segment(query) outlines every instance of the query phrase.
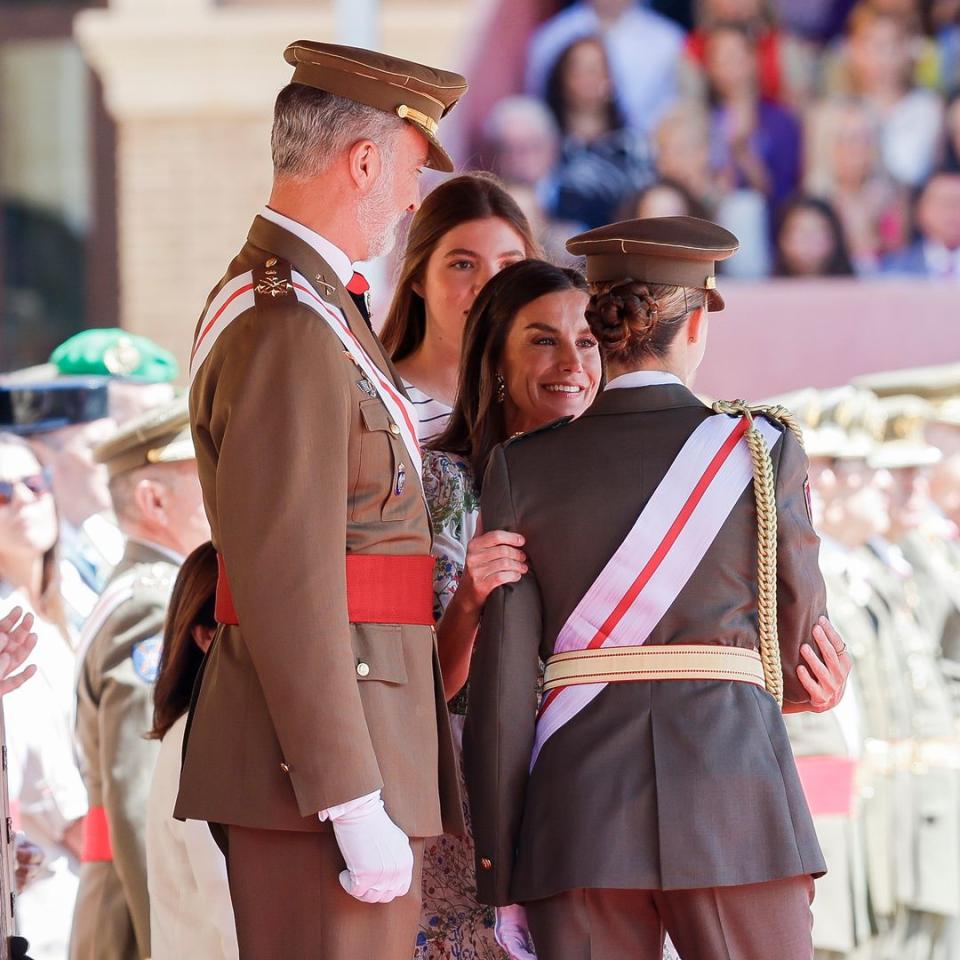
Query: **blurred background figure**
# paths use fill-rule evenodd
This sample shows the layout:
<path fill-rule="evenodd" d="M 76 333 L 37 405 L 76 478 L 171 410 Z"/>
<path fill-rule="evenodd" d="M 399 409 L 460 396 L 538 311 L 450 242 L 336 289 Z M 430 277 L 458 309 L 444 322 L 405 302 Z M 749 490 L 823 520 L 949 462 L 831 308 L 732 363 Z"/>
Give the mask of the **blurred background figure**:
<path fill-rule="evenodd" d="M 945 280 L 960 281 L 960 172 L 953 173 L 945 171 L 933 175 L 920 191 L 916 204 L 915 218 L 918 236 L 911 245 L 902 251 L 891 255 L 883 266 L 886 273 L 913 275 Z"/>
<path fill-rule="evenodd" d="M 73 751 L 73 691 L 76 663 L 60 591 L 58 518 L 50 479 L 26 441 L 9 433 L 0 433 L 0 603 L 5 611 L 15 605 L 32 614 L 37 643 L 28 660 L 36 669 L 35 677 L 4 699 L 7 728 L 7 773 L 14 826 L 24 831 L 42 850 L 44 862 L 40 873 L 15 901 L 20 932 L 30 941 L 34 960 L 64 960 L 70 932 L 69 917 L 78 887 L 82 823 L 88 802 Z"/>
<path fill-rule="evenodd" d="M 628 219 L 673 216 L 691 216 L 709 219 L 707 212 L 699 202 L 681 183 L 664 177 L 651 183 L 629 200 L 618 219 Z"/>
<path fill-rule="evenodd" d="M 775 230 L 775 255 L 774 276 L 799 278 L 852 276 L 854 272 L 849 255 L 843 230 L 837 214 L 827 202 L 810 196 L 798 195 L 788 200 L 780 209 Z"/>
<path fill-rule="evenodd" d="M 578 0 L 545 23 L 534 33 L 529 46 L 525 76 L 525 91 L 534 96 L 544 96 L 548 77 L 562 53 L 575 41 L 587 36 L 598 36 L 602 39 L 609 55 L 614 84 L 621 97 L 627 124 L 638 132 L 649 132 L 677 94 L 677 72 L 685 35 L 676 23 L 633 0 Z"/>
<path fill-rule="evenodd" d="M 148 794 L 159 745 L 145 736 L 153 725 L 153 687 L 161 654 L 163 625 L 173 581 L 184 557 L 210 536 L 203 506 L 185 398 L 136 419 L 96 450 L 96 460 L 108 469 L 113 508 L 126 539 L 125 551 L 84 628 L 77 682 L 77 739 L 90 808 L 84 835 L 83 865 L 74 915 L 70 949 L 71 960 L 144 960 L 151 955 L 145 836 Z"/>
<path fill-rule="evenodd" d="M 179 960 L 190 955 L 208 960 L 238 960 L 239 953 L 225 860 L 205 822 L 175 820 L 173 814 L 178 789 L 183 741 L 192 690 L 216 630 L 214 611 L 218 567 L 215 549 L 209 541 L 196 548 L 183 562 L 174 585 L 165 622 L 161 657 L 154 692 L 154 718 L 149 737 L 162 741 L 150 789 L 146 829 L 146 841 L 152 960 Z"/>
<path fill-rule="evenodd" d="M 603 43 L 594 36 L 575 41 L 561 53 L 549 75 L 546 90 L 546 101 L 553 114 L 562 138 L 556 176 L 556 190 L 553 212 L 557 219 L 580 223 L 588 229 L 612 221 L 625 197 L 652 180 L 652 165 L 649 148 L 641 135 L 627 127 L 613 84 Z"/>

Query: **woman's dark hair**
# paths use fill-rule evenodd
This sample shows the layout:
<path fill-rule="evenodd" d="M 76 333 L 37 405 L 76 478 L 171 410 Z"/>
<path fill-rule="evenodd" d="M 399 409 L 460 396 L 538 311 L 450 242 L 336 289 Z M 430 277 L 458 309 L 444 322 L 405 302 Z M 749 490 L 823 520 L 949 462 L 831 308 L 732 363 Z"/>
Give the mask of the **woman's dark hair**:
<path fill-rule="evenodd" d="M 446 429 L 430 443 L 430 448 L 459 454 L 468 459 L 479 488 L 491 449 L 508 438 L 503 405 L 497 398 L 496 378 L 509 332 L 519 311 L 544 295 L 572 290 L 588 292 L 586 280 L 578 271 L 553 265 L 541 260 L 529 259 L 512 264 L 490 279 L 477 296 L 466 322 L 458 383 L 458 394 Z"/>
<path fill-rule="evenodd" d="M 545 100 L 553 115 L 562 134 L 568 134 L 568 106 L 564 89 L 566 72 L 576 48 L 587 44 L 597 45 L 604 55 L 611 84 L 611 93 L 607 106 L 607 125 L 609 131 L 621 130 L 625 125 L 625 118 L 618 104 L 606 49 L 601 38 L 594 36 L 586 36 L 573 41 L 558 57 L 548 75 L 545 92 Z"/>
<path fill-rule="evenodd" d="M 161 656 L 154 692 L 154 711 L 153 726 L 147 737 L 160 740 L 189 706 L 192 692 L 204 655 L 194 638 L 193 631 L 196 625 L 213 629 L 216 625 L 214 613 L 218 567 L 216 550 L 209 541 L 194 550 L 183 562 L 173 588 L 166 618 Z"/>
<path fill-rule="evenodd" d="M 819 275 L 824 276 L 853 276 L 854 272 L 848 249 L 844 228 L 834 208 L 825 200 L 807 195 L 801 194 L 787 199 L 779 209 L 774 233 L 775 241 L 775 251 L 774 276 L 791 277 L 797 275 L 787 262 L 782 247 L 782 236 L 791 217 L 799 211 L 809 210 L 818 214 L 827 222 L 832 238 L 832 252 L 823 265 Z"/>
<path fill-rule="evenodd" d="M 58 531 L 54 544 L 43 554 L 40 594 L 36 604 L 36 611 L 39 615 L 57 628 L 64 638 L 69 639 L 70 635 L 61 588 L 60 563 L 60 535 Z M 0 445 L 16 446 L 27 451 L 43 470 L 42 462 L 33 448 L 25 439 L 12 433 L 0 432 Z M 60 530 L 60 519 L 54 495 L 51 489 L 50 495 L 56 523 L 56 530 Z"/>
<path fill-rule="evenodd" d="M 756 34 L 749 25 L 740 22 L 723 20 L 716 23 L 709 30 L 706 37 L 704 50 L 706 63 L 706 49 L 712 39 L 719 34 L 728 33 L 737 36 L 745 42 L 755 60 L 754 90 L 755 96 L 760 97 L 759 80 L 759 64 L 756 59 L 758 46 Z M 707 82 L 707 103 L 713 108 L 724 105 L 723 97 L 705 68 L 705 75 Z"/>
<path fill-rule="evenodd" d="M 627 279 L 622 281 L 595 284 L 586 312 L 586 318 L 592 333 L 597 338 L 603 358 L 624 363 L 633 363 L 645 357 L 661 358 L 666 355 L 684 320 L 694 310 L 707 304 L 705 290 L 673 285 L 648 283 Z"/>
<path fill-rule="evenodd" d="M 650 193 L 660 189 L 670 190 L 678 194 L 683 200 L 686 207 L 685 215 L 710 220 L 710 212 L 702 202 L 696 198 L 687 187 L 675 179 L 664 177 L 651 182 L 627 199 L 621 209 L 621 220 L 637 219 L 640 205 Z"/>
<path fill-rule="evenodd" d="M 459 176 L 443 182 L 427 196 L 411 221 L 396 289 L 380 337 L 387 352 L 395 362 L 407 357 L 417 349 L 424 339 L 426 327 L 426 312 L 424 299 L 412 289 L 414 284 L 423 281 L 428 261 L 442 239 L 449 231 L 466 222 L 497 217 L 511 226 L 523 240 L 525 256 L 538 256 L 540 249 L 529 222 L 518 205 L 494 175 L 478 172 Z"/>

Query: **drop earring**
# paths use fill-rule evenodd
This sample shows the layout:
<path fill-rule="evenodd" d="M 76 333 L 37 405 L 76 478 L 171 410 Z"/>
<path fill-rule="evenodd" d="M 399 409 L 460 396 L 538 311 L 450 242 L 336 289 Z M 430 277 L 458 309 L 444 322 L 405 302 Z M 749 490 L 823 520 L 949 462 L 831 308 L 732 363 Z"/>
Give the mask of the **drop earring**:
<path fill-rule="evenodd" d="M 505 385 L 505 381 L 501 373 L 497 373 L 495 378 L 496 390 L 496 398 L 497 402 L 502 403 L 504 402 L 506 394 Z"/>

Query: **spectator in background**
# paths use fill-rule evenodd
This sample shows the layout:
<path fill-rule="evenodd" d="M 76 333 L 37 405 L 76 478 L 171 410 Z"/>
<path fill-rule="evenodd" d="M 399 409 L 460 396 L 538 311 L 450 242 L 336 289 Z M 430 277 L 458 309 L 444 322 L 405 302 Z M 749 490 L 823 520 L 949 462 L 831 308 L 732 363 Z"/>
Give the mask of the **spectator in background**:
<path fill-rule="evenodd" d="M 715 28 L 706 39 L 705 60 L 712 114 L 713 169 L 728 189 L 749 188 L 765 197 L 771 212 L 797 188 L 800 166 L 801 134 L 800 125 L 792 113 L 761 95 L 757 77 L 757 54 L 755 42 L 742 26 L 724 25 Z"/>
<path fill-rule="evenodd" d="M 558 219 L 580 222 L 589 229 L 610 222 L 626 197 L 652 179 L 652 166 L 646 141 L 635 132 L 626 128 L 613 84 L 604 47 L 599 38 L 587 37 L 574 42 L 561 54 L 550 74 L 547 85 L 547 100 L 562 136 L 560 156 L 556 176 L 556 191 L 553 212 Z"/>
<path fill-rule="evenodd" d="M 913 275 L 939 279 L 960 281 L 960 172 L 942 171 L 933 175 L 920 192 L 916 206 L 915 222 L 920 234 L 913 244 L 905 250 L 890 257 L 884 268 L 886 273 Z"/>
<path fill-rule="evenodd" d="M 712 175 L 710 164 L 710 121 L 708 113 L 698 103 L 686 102 L 677 105 L 665 114 L 656 129 L 653 140 L 655 165 L 661 178 L 680 184 L 701 205 L 710 212 L 714 209 L 719 198 L 716 183 Z"/>
<path fill-rule="evenodd" d="M 936 56 L 936 85 L 939 90 L 947 94 L 954 94 L 960 87 L 960 0 L 930 0 L 928 14 L 928 28 L 933 39 Z"/>
<path fill-rule="evenodd" d="M 684 186 L 678 182 L 668 179 L 660 179 L 650 184 L 633 197 L 625 205 L 618 218 L 622 220 L 677 216 L 691 216 L 708 220 L 708 212 Z"/>
<path fill-rule="evenodd" d="M 942 106 L 939 96 L 930 90 L 918 89 L 913 82 L 914 56 L 919 38 L 913 19 L 866 2 L 860 2 L 849 17 L 847 35 L 837 63 L 827 70 L 826 92 L 828 97 L 847 92 L 874 110 L 880 125 L 880 155 L 885 169 L 894 180 L 909 187 L 918 187 L 930 176 L 937 156 L 942 128 Z"/>
<path fill-rule="evenodd" d="M 945 116 L 945 146 L 944 168 L 954 172 L 960 172 L 960 93 L 954 95 L 947 106 Z"/>
<path fill-rule="evenodd" d="M 662 113 L 677 96 L 677 72 L 684 40 L 684 31 L 666 17 L 644 8 L 635 0 L 579 0 L 542 25 L 533 35 L 529 49 L 525 82 L 526 93 L 541 97 L 545 96 L 548 77 L 560 56 L 574 41 L 590 36 L 600 36 L 609 55 L 615 88 L 621 92 L 623 109 L 628 125 L 640 133 L 651 131 Z"/>
<path fill-rule="evenodd" d="M 703 92 L 704 81 L 702 73 L 706 58 L 707 40 L 714 29 L 722 25 L 737 25 L 753 39 L 756 48 L 758 89 L 762 98 L 797 108 L 801 107 L 808 101 L 815 82 L 816 61 L 814 47 L 793 37 L 777 25 L 769 0 L 702 0 L 698 9 L 697 25 L 687 39 L 682 78 L 683 86 L 691 93 Z"/>
<path fill-rule="evenodd" d="M 902 248 L 908 236 L 909 213 L 906 189 L 895 183 L 883 167 L 880 157 L 880 125 L 874 112 L 862 102 L 850 100 L 823 101 L 808 116 L 806 131 L 807 160 L 805 186 L 807 192 L 830 202 L 840 218 L 857 273 L 865 274 L 876 271 L 885 256 Z"/>
<path fill-rule="evenodd" d="M 3 700 L 8 732 L 7 772 L 11 803 L 21 827 L 42 850 L 46 865 L 43 876 L 31 883 L 16 900 L 19 929 L 30 941 L 33 960 L 62 960 L 66 956 L 73 902 L 77 893 L 80 864 L 82 820 L 87 810 L 87 797 L 75 759 L 73 735 L 73 690 L 76 662 L 69 640 L 59 589 L 58 521 L 50 480 L 26 441 L 9 433 L 0 433 L 0 601 L 5 609 L 15 603 L 33 615 L 33 630 L 39 639 L 28 661 L 37 668 L 32 680 Z"/>
<path fill-rule="evenodd" d="M 833 209 L 827 202 L 810 196 L 798 195 L 787 202 L 779 213 L 775 235 L 775 256 L 774 275 L 781 277 L 803 278 L 852 276 L 854 272 L 848 252 L 841 222 Z"/>

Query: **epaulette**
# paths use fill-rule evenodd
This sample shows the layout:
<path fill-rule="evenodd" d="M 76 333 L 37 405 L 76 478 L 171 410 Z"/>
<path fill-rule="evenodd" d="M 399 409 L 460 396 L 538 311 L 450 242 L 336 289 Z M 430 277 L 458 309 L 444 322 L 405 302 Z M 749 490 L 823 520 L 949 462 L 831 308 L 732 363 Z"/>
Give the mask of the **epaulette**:
<path fill-rule="evenodd" d="M 255 266 L 252 270 L 252 280 L 254 285 L 255 303 L 258 312 L 273 309 L 278 305 L 286 306 L 291 297 L 296 301 L 296 294 L 292 280 L 292 268 L 289 262 L 275 256 L 270 256 L 260 265 Z"/>
<path fill-rule="evenodd" d="M 715 401 L 712 405 L 713 412 L 737 416 L 749 415 L 750 417 L 763 416 L 769 420 L 784 427 L 792 432 L 803 447 L 803 440 L 802 431 L 792 413 L 786 408 L 780 405 L 773 404 L 769 405 L 750 405 L 740 399 L 732 401 Z"/>
<path fill-rule="evenodd" d="M 554 430 L 571 422 L 574 418 L 571 416 L 566 416 L 534 429 L 526 432 L 520 432 L 513 435 L 504 442 L 504 448 L 516 442 L 547 432 Z"/>

